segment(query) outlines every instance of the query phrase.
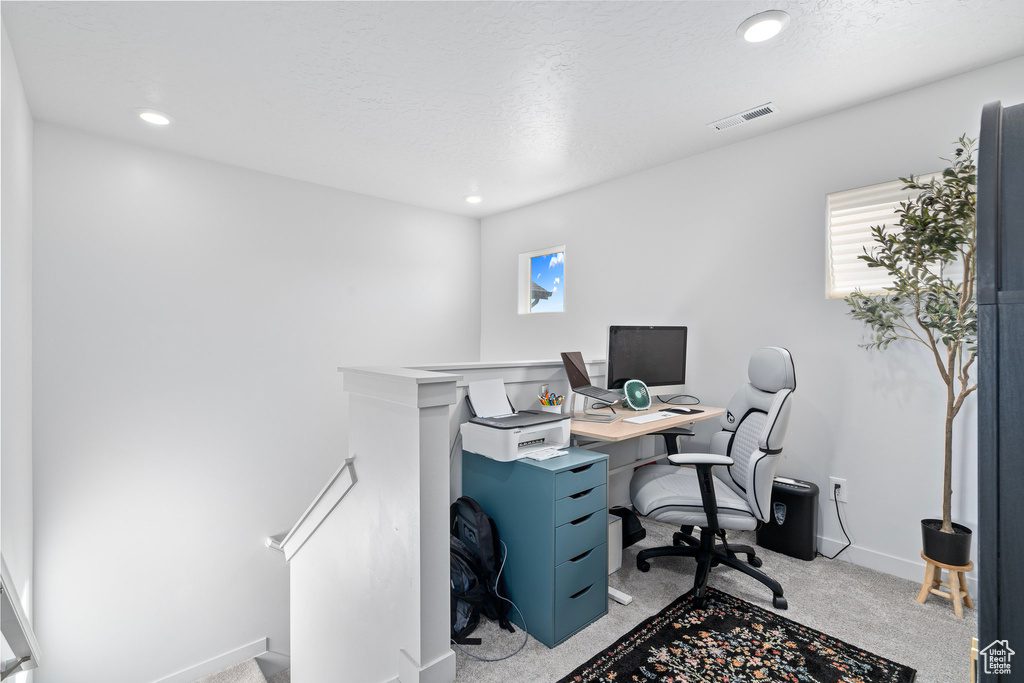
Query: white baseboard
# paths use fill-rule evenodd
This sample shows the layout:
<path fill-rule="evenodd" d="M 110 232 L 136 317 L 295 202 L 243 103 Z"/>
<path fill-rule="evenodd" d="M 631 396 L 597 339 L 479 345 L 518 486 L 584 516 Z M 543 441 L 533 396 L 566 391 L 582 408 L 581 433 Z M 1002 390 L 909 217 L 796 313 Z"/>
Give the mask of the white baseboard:
<path fill-rule="evenodd" d="M 269 639 L 264 637 L 247 644 L 156 681 L 153 683 L 188 683 L 217 672 L 246 660 L 256 658 L 265 675 L 271 675 L 290 667 L 290 659 L 288 655 L 270 650 L 268 645 Z"/>
<path fill-rule="evenodd" d="M 854 544 L 845 550 L 837 559 L 912 581 L 919 587 L 923 578 L 925 564 L 923 560 L 910 560 L 894 556 L 874 550 L 866 549 Z M 818 548 L 821 553 L 831 556 L 838 552 L 845 545 L 845 541 L 840 541 L 818 536 Z M 976 573 L 974 569 L 966 574 L 967 588 L 973 601 L 977 602 L 979 597 Z"/>

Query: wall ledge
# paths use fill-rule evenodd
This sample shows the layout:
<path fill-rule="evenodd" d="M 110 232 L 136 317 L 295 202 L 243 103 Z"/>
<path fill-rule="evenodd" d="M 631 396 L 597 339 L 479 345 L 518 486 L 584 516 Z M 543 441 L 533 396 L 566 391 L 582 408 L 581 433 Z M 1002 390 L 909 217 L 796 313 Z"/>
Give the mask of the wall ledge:
<path fill-rule="evenodd" d="M 418 408 L 449 405 L 455 402 L 455 387 L 461 376 L 412 368 L 376 366 L 374 367 L 341 367 L 337 370 L 343 373 L 343 389 L 348 392 Z"/>

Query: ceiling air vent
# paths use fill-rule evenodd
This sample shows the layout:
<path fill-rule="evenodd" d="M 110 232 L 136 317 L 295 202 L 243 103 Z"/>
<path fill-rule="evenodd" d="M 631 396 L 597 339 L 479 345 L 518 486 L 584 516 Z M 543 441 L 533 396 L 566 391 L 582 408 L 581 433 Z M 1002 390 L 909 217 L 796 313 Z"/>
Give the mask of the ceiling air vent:
<path fill-rule="evenodd" d="M 751 109 L 708 124 L 709 127 L 715 130 L 721 130 L 745 123 L 751 120 L 765 116 L 773 113 L 778 110 L 774 104 L 769 102 L 765 104 Z"/>

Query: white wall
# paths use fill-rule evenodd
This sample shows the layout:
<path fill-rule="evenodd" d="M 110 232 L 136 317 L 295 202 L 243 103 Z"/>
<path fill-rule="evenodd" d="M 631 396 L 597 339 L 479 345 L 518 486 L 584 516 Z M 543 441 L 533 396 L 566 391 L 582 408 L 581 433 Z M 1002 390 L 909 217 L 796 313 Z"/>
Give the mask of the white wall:
<path fill-rule="evenodd" d="M 32 161 L 33 123 L 7 32 L 2 28 L 2 86 L 0 124 L 0 183 L 2 187 L 0 222 L 2 229 L 0 253 L 0 393 L 0 448 L 2 452 L 0 528 L 2 551 L 27 615 L 32 619 L 33 587 L 32 372 Z"/>
<path fill-rule="evenodd" d="M 479 350 L 479 227 L 476 221 L 105 139 L 70 129 L 37 122 L 35 142 L 35 402 L 37 626 L 49 660 L 38 681 L 150 681 L 269 635 L 271 650 L 288 652 L 288 570 L 281 555 L 263 547 L 264 537 L 287 531 L 347 453 L 347 412 L 338 365 L 416 364 L 477 358 Z M 117 666 L 82 666 L 112 656 Z"/>
<path fill-rule="evenodd" d="M 749 352 L 763 345 L 782 345 L 793 351 L 798 379 L 791 430 L 779 473 L 816 482 L 823 489 L 821 533 L 825 552 L 836 552 L 843 537 L 827 498 L 828 476 L 846 477 L 851 501 L 843 512 L 855 545 L 842 557 L 919 581 L 920 519 L 940 513 L 943 396 L 939 377 L 923 348 L 891 348 L 884 354 L 857 348 L 865 339 L 863 325 L 850 319 L 844 301 L 825 299 L 825 193 L 940 169 L 960 133 L 977 134 L 982 105 L 1000 98 L 1006 105 L 1024 101 L 1024 59 L 1016 59 L 618 180 L 483 220 L 481 360 L 557 358 L 560 351 L 581 350 L 587 359 L 603 358 L 609 324 L 684 324 L 690 327 L 687 389 L 711 405 L 722 405 L 744 379 Z M 565 243 L 565 314 L 527 316 L 516 314 L 517 254 Z M 954 517 L 976 528 L 976 420 L 973 400 L 958 418 Z"/>

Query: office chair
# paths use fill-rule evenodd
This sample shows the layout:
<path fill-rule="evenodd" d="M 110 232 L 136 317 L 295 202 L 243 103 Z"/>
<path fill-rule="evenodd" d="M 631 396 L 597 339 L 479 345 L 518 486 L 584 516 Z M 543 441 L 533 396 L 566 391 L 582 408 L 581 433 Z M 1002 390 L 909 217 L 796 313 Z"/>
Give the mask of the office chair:
<path fill-rule="evenodd" d="M 650 465 L 639 468 L 630 481 L 630 498 L 638 514 L 656 520 L 680 525 L 680 531 L 673 534 L 673 546 L 646 549 L 637 554 L 637 567 L 642 573 L 650 570 L 649 558 L 671 555 L 695 557 L 697 566 L 692 593 L 697 606 L 704 605 L 710 569 L 720 564 L 739 570 L 764 584 L 772 590 L 774 607 L 785 610 L 788 606 L 780 584 L 758 569 L 762 564 L 751 546 L 727 544 L 726 529 L 752 530 L 769 519 L 773 481 L 790 415 L 790 397 L 796 386 L 794 365 L 789 351 L 779 347 L 766 347 L 753 352 L 748 365 L 748 381 L 731 399 L 721 419 L 722 430 L 712 436 L 708 454 L 688 453 L 669 455 L 672 465 Z M 699 540 L 691 535 L 695 526 L 701 529 Z M 742 554 L 748 558 L 744 563 L 737 556 Z"/>
<path fill-rule="evenodd" d="M 662 436 L 665 442 L 667 454 L 674 455 L 679 453 L 677 439 L 681 436 L 691 437 L 695 435 L 695 432 L 688 428 L 682 427 L 672 427 L 661 431 L 655 432 L 653 436 Z"/>

